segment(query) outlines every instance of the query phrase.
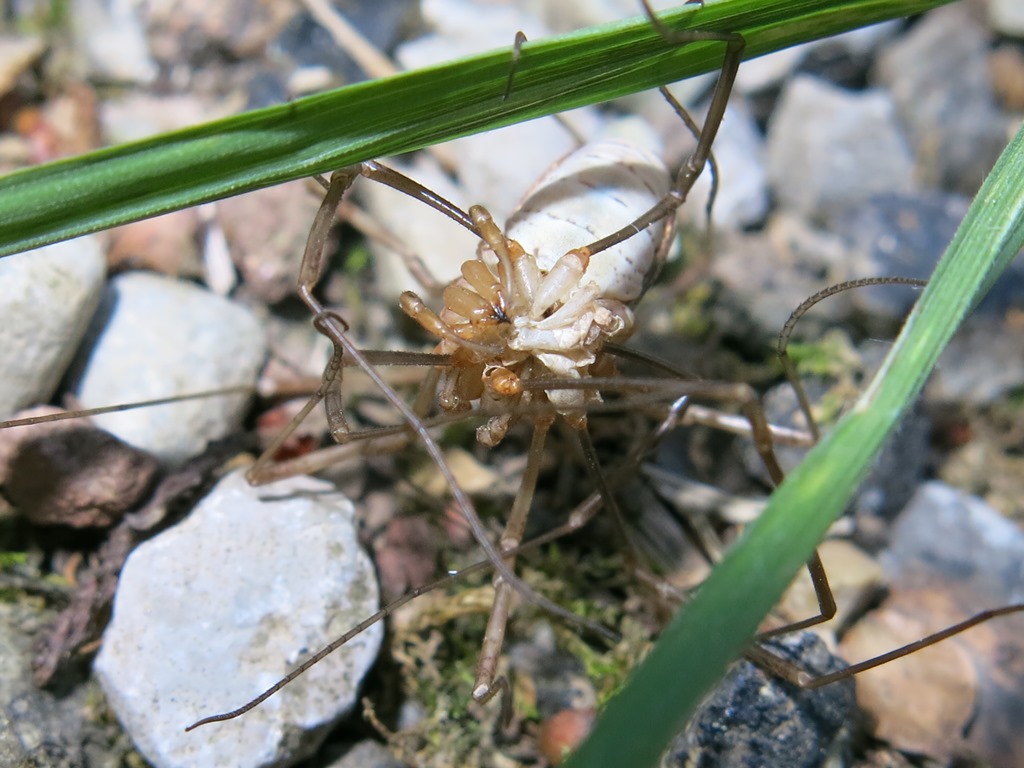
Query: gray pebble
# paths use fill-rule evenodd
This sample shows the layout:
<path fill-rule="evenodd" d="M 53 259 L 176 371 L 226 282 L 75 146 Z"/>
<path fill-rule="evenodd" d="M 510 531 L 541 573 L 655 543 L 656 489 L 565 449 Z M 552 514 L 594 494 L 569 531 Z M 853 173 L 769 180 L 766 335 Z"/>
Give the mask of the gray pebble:
<path fill-rule="evenodd" d="M 743 94 L 751 94 L 777 86 L 796 70 L 809 52 L 810 48 L 806 44 L 789 47 L 746 62 L 739 69 L 736 80 L 736 91 Z"/>
<path fill-rule="evenodd" d="M 925 182 L 970 195 L 974 194 L 1012 134 L 1009 118 L 999 111 L 992 89 L 987 57 L 989 48 L 988 32 L 974 17 L 966 4 L 957 4 L 928 13 L 907 35 L 901 37 L 879 56 L 875 70 L 878 81 L 888 87 L 918 163 L 918 176 Z"/>
<path fill-rule="evenodd" d="M 345 83 L 372 79 L 373 75 L 367 72 L 343 50 L 325 28 L 307 12 L 300 11 L 294 15 L 272 41 L 275 63 L 282 59 L 292 63 L 293 68 L 323 67 Z M 414 22 L 419 12 L 418 4 L 412 0 L 379 0 L 372 3 L 350 3 L 342 7 L 345 19 L 377 50 L 385 52 L 392 50 Z M 259 20 L 260 14 L 253 11 L 252 16 Z"/>
<path fill-rule="evenodd" d="M 4 287 L 0 300 L 0 367 L 4 371 L 0 381 L 0 416 L 5 417 L 28 405 L 46 402 L 53 394 L 84 334 L 100 300 L 105 276 L 105 259 L 97 238 L 88 236 L 0 259 L 0 282 Z"/>
<path fill-rule="evenodd" d="M 943 353 L 933 378 L 931 393 L 936 399 L 963 400 L 976 405 L 986 405 L 1018 389 L 1024 379 L 1024 340 L 1017 319 L 1024 310 L 1024 261 L 1018 257 L 1012 262 L 979 305 L 969 314 Z"/>
<path fill-rule="evenodd" d="M 0 766 L 46 766 L 50 768 L 76 768 L 85 764 L 85 750 L 83 743 L 89 729 L 86 717 L 88 689 L 80 687 L 67 696 L 59 697 L 35 687 L 31 678 L 32 636 L 39 631 L 41 621 L 48 617 L 38 616 L 37 610 L 23 603 L 0 603 Z"/>
<path fill-rule="evenodd" d="M 814 231 L 800 220 L 793 217 L 775 216 L 765 233 L 720 233 L 715 242 L 716 252 L 710 269 L 720 292 L 710 312 L 716 326 L 744 341 L 751 350 L 761 354 L 775 346 L 780 331 L 786 321 L 803 300 L 822 288 L 821 274 L 827 269 L 834 253 L 840 252 L 836 241 Z M 841 298 L 820 303 L 800 321 L 795 332 L 795 338 L 817 338 L 826 323 L 842 316 L 847 308 Z"/>
<path fill-rule="evenodd" d="M 256 318 L 247 309 L 189 283 L 147 273 L 126 273 L 112 280 L 90 333 L 93 343 L 76 363 L 73 390 L 84 407 L 97 407 L 236 386 L 253 387 L 265 354 L 264 334 Z M 148 451 L 170 465 L 201 453 L 209 441 L 223 438 L 239 425 L 247 404 L 246 394 L 197 399 L 96 417 L 96 424 L 132 444 Z"/>
<path fill-rule="evenodd" d="M 929 452 L 930 420 L 919 402 L 915 402 L 896 429 L 885 442 L 881 453 L 850 503 L 849 509 L 863 526 L 865 517 L 891 519 L 905 506 L 928 470 Z M 788 383 L 782 383 L 769 390 L 762 399 L 769 423 L 782 426 L 804 428 L 805 421 L 792 388 Z M 864 365 L 863 380 L 868 382 L 886 348 L 868 340 L 857 352 Z M 786 474 L 792 472 L 807 454 L 807 449 L 781 445 L 775 447 L 775 455 Z M 751 444 L 742 448 L 745 463 L 750 473 L 768 483 L 769 479 L 762 460 Z M 812 403 L 819 403 L 829 394 L 824 380 L 817 377 L 804 377 L 801 381 Z M 872 525 L 868 531 L 862 530 L 859 543 L 869 548 L 881 546 L 873 534 L 880 526 Z M 853 405 L 852 399 L 846 408 Z"/>
<path fill-rule="evenodd" d="M 798 75 L 786 87 L 769 125 L 766 146 L 768 179 L 781 203 L 814 218 L 879 193 L 910 190 L 913 183 L 914 160 L 897 124 L 893 102 L 885 92 L 877 90 L 857 93 L 837 88 L 820 79 Z"/>
<path fill-rule="evenodd" d="M 403 768 L 404 764 L 395 758 L 387 748 L 378 742 L 365 740 L 356 744 L 336 760 L 330 763 L 327 768 Z"/>
<path fill-rule="evenodd" d="M 85 0 L 71 6 L 71 20 L 70 29 L 75 33 L 75 50 L 83 54 L 88 69 L 87 76 L 95 80 L 122 83 L 149 83 L 158 75 L 158 68 L 151 56 L 145 30 L 139 16 L 139 9 L 133 4 L 111 3 L 100 0 Z"/>
<path fill-rule="evenodd" d="M 986 405 L 1019 388 L 1024 380 L 1024 339 L 1017 328 L 1006 317 L 987 312 L 979 312 L 968 318 L 944 351 L 933 379 L 931 393 L 934 398 L 948 400 L 961 400 L 977 405 Z"/>
<path fill-rule="evenodd" d="M 777 86 L 798 68 L 806 65 L 807 59 L 819 55 L 838 55 L 854 60 L 868 56 L 882 41 L 895 35 L 899 29 L 901 21 L 896 20 L 850 31 L 844 34 L 790 47 L 743 63 L 736 79 L 737 93 L 750 94 Z"/>
<path fill-rule="evenodd" d="M 841 237 L 848 247 L 844 273 L 838 277 L 843 280 L 882 276 L 896 276 L 920 279 L 928 279 L 951 240 L 967 209 L 968 201 L 960 195 L 929 191 L 878 195 L 841 211 L 830 221 L 832 230 Z M 874 285 L 850 291 L 848 296 L 852 309 L 857 313 L 870 334 L 884 338 L 895 335 L 921 293 L 919 289 Z"/>
<path fill-rule="evenodd" d="M 751 768 L 770 765 L 809 768 L 826 764 L 827 758 L 850 752 L 851 734 L 845 725 L 855 709 L 854 682 L 850 679 L 813 690 L 803 691 L 774 677 L 747 661 L 741 661 L 733 667 L 719 686 L 709 697 L 670 748 L 662 763 L 662 768 L 701 768 L 708 767 Z M 846 665 L 831 655 L 817 636 L 810 632 L 772 640 L 764 645 L 769 651 L 815 676 L 830 673 Z"/>
<path fill-rule="evenodd" d="M 713 154 L 719 166 L 718 187 L 713 209 L 713 220 L 716 228 L 738 229 L 759 224 L 765 217 L 769 209 L 768 188 L 764 163 L 764 140 L 748 104 L 741 99 L 734 99 L 728 107 L 713 146 Z M 706 224 L 706 205 L 711 183 L 711 174 L 706 168 L 690 192 L 687 203 L 680 209 L 679 218 L 701 228 Z M 673 113 L 661 118 L 662 125 L 667 123 L 669 128 L 669 157 L 679 157 L 679 165 L 685 160 L 683 154 L 676 152 L 671 140 L 686 139 L 688 146 L 686 155 L 695 143 Z M 673 170 L 679 167 L 673 162 Z"/>
<path fill-rule="evenodd" d="M 300 477 L 253 489 L 239 472 L 226 477 L 184 522 L 135 549 L 122 572 L 112 618 L 94 668 L 115 713 L 142 752 L 155 766 L 290 766 L 316 749 L 332 725 L 354 706 L 359 682 L 375 659 L 384 631 L 376 624 L 255 709 L 235 720 L 207 725 L 186 734 L 184 728 L 197 719 L 238 706 L 274 683 L 302 660 L 378 609 L 378 590 L 369 559 L 357 544 L 353 506 L 325 482 Z"/>
<path fill-rule="evenodd" d="M 888 577 L 933 586 L 938 574 L 965 581 L 987 605 L 972 604 L 972 609 L 1021 601 L 1022 569 L 1024 565 L 1024 535 L 1017 526 L 979 499 L 942 482 L 933 481 L 923 484 L 901 514 L 893 530 L 889 548 L 880 558 Z"/>

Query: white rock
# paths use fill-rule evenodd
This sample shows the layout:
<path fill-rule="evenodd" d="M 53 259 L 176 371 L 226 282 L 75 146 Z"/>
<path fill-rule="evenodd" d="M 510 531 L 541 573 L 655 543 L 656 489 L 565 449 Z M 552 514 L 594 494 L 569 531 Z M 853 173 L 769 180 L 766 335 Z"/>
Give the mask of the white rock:
<path fill-rule="evenodd" d="M 458 186 L 452 185 L 439 169 L 420 159 L 409 172 L 414 178 L 459 205 L 483 204 L 501 225 L 513 213 L 524 194 L 545 171 L 579 146 L 572 134 L 551 117 L 459 139 L 440 147 L 457 167 Z M 404 68 L 420 67 L 511 44 L 520 29 L 532 40 L 548 35 L 546 22 L 570 29 L 612 19 L 642 15 L 640 4 L 611 0 L 601 4 L 559 4 L 557 8 L 534 3 L 525 7 L 504 5 L 482 6 L 465 0 L 429 0 L 423 4 L 424 17 L 433 34 L 401 45 L 395 55 Z M 455 232 L 451 224 L 413 200 L 363 185 L 362 195 L 372 215 L 409 246 L 443 285 L 455 278 L 462 262 L 474 255 L 476 243 L 471 235 Z M 752 190 L 749 175 L 732 175 L 734 198 L 722 204 L 722 221 L 759 221 L 767 203 L 762 171 L 758 170 Z M 393 296 L 415 284 L 394 252 L 372 243 L 376 266 L 386 277 L 387 291 Z M 586 141 L 614 132 L 592 108 L 574 111 L 564 116 Z M 630 101 L 630 107 L 656 113 L 671 133 L 685 133 L 685 129 L 661 96 L 646 94 Z M 746 126 L 737 118 L 736 140 L 746 152 L 750 146 L 750 133 L 740 135 Z M 628 222 L 609 222 L 609 232 Z M 712 74 L 701 90 L 715 78 Z"/>
<path fill-rule="evenodd" d="M 444 151 L 457 164 L 458 178 L 468 202 L 486 205 L 497 222 L 504 223 L 528 188 L 554 163 L 578 147 L 576 139 L 568 129 L 552 116 L 470 136 L 442 145 Z M 529 41 L 551 36 L 549 28 L 535 15 L 514 5 L 483 5 L 472 0 L 425 0 L 422 13 L 434 34 L 401 45 L 395 56 L 404 69 L 413 69 L 449 61 L 453 58 L 513 45 L 517 32 L 523 32 Z M 600 123 L 593 109 L 579 109 L 567 114 L 566 119 L 573 129 L 589 139 L 598 129 Z"/>
<path fill-rule="evenodd" d="M 754 59 L 740 66 L 735 83 L 736 92 L 747 94 L 761 91 L 778 84 L 792 73 L 808 54 L 811 49 L 808 44 L 789 47 Z"/>
<path fill-rule="evenodd" d="M 1019 0 L 988 0 L 988 13 L 990 25 L 1001 34 L 1020 38 L 1024 38 L 1024 4 Z"/>
<path fill-rule="evenodd" d="M 989 61 L 991 33 L 976 16 L 970 4 L 954 3 L 934 10 L 880 52 L 874 63 L 872 77 L 890 93 L 909 144 L 918 161 L 917 176 L 923 183 L 973 197 L 1017 128 L 1015 119 L 1001 110 L 993 90 Z"/>
<path fill-rule="evenodd" d="M 138 4 L 130 0 L 81 0 L 71 6 L 73 19 L 72 25 L 77 41 L 87 58 L 91 77 L 116 82 L 150 83 L 157 75 L 158 69 L 150 54 L 144 28 L 138 16 Z"/>
<path fill-rule="evenodd" d="M 840 35 L 786 48 L 744 63 L 739 69 L 735 84 L 736 93 L 749 94 L 759 92 L 779 84 L 800 66 L 803 61 L 814 51 L 821 48 L 838 49 L 852 56 L 866 56 L 876 47 L 899 32 L 902 22 L 895 20 L 857 29 Z"/>
<path fill-rule="evenodd" d="M 403 768 L 404 764 L 394 757 L 387 747 L 379 742 L 366 740 L 356 744 L 342 756 L 329 764 L 326 768 Z"/>
<path fill-rule="evenodd" d="M 52 395 L 76 351 L 100 300 L 105 278 L 105 259 L 98 239 L 88 236 L 0 259 L 0 346 L 0 416 L 5 417 L 28 405 L 46 402 Z"/>
<path fill-rule="evenodd" d="M 948 568 L 954 576 L 990 598 L 993 604 L 1021 602 L 1020 568 L 1024 552 L 1024 535 L 1016 524 L 978 498 L 940 481 L 930 481 L 921 485 L 894 525 L 889 546 L 879 557 L 889 576 L 902 575 L 918 561 L 938 573 Z"/>
<path fill-rule="evenodd" d="M 103 135 L 108 143 L 122 143 L 144 139 L 159 133 L 168 132 L 227 116 L 235 105 L 226 100 L 218 104 L 212 104 L 194 94 L 153 95 L 140 90 L 134 90 L 121 96 L 106 97 L 99 105 L 99 118 Z M 238 103 L 236 112 L 244 107 Z"/>
<path fill-rule="evenodd" d="M 401 168 L 418 181 L 463 208 L 473 204 L 484 205 L 502 226 L 526 191 L 546 169 L 578 146 L 571 132 L 552 117 L 478 134 L 441 145 L 437 150 L 454 165 L 459 184 L 454 186 L 432 161 L 418 159 L 412 168 Z M 467 0 L 429 0 L 423 4 L 424 19 L 434 33 L 399 46 L 395 57 L 404 69 L 419 68 L 500 47 L 512 46 L 517 31 L 523 31 L 529 39 L 540 39 L 550 34 L 547 28 L 533 16 L 511 5 L 482 6 Z M 446 235 L 460 228 L 412 199 L 364 186 L 362 195 L 372 215 L 415 252 L 443 285 L 458 277 L 461 264 L 474 256 L 478 240 L 471 233 Z M 403 290 L 418 288 L 394 252 L 377 244 L 371 244 L 375 259 L 386 276 L 386 290 L 393 299 Z M 592 110 L 577 110 L 568 116 L 574 129 L 589 135 L 596 129 L 597 120 Z"/>
<path fill-rule="evenodd" d="M 484 205 L 502 226 L 516 209 L 529 188 L 555 163 L 580 146 L 567 129 L 553 118 L 544 118 L 458 139 L 448 145 L 459 162 L 459 182 L 470 203 Z M 593 120 L 589 118 L 585 110 L 574 113 L 588 124 L 588 136 L 593 129 Z"/>
<path fill-rule="evenodd" d="M 377 610 L 379 597 L 371 562 L 358 545 L 352 504 L 325 482 L 298 477 L 259 488 L 249 487 L 241 472 L 225 477 L 184 522 L 136 548 L 121 574 L 113 615 L 94 668 L 113 709 L 141 752 L 158 768 L 205 766 L 287 766 L 313 752 L 334 723 L 354 706 L 360 681 L 375 659 L 384 630 L 376 624 L 245 716 L 185 733 L 184 728 L 199 718 L 234 708 L 269 687 L 303 659 Z"/>
<path fill-rule="evenodd" d="M 122 274 L 111 281 L 90 335 L 95 339 L 85 355 L 76 362 L 73 391 L 85 407 L 105 406 L 236 386 L 253 387 L 265 355 L 265 338 L 258 321 L 246 308 L 185 282 L 142 272 Z M 245 393 L 185 401 L 96 417 L 96 423 L 127 442 L 149 451 L 171 465 L 202 452 L 209 441 L 223 438 L 240 424 L 248 399 Z"/>
<path fill-rule="evenodd" d="M 473 0 L 423 0 L 420 7 L 424 22 L 434 33 L 399 46 L 395 56 L 403 68 L 412 69 L 497 48 L 511 46 L 518 31 L 523 32 L 530 41 L 550 36 L 550 30 L 534 15 L 512 4 L 481 4 Z"/>
<path fill-rule="evenodd" d="M 846 91 L 811 76 L 798 76 L 789 83 L 769 124 L 766 145 L 768 178 L 781 202 L 807 215 L 820 215 L 883 192 L 909 191 L 912 187 L 914 167 L 912 155 L 897 125 L 893 102 L 887 93 L 879 90 L 857 93 Z"/>
<path fill-rule="evenodd" d="M 6 94 L 15 88 L 18 79 L 28 67 L 32 65 L 46 50 L 48 44 L 39 36 L 22 33 L 16 35 L 0 34 L 0 93 Z"/>
<path fill-rule="evenodd" d="M 575 31 L 581 28 L 645 16 L 642 6 L 638 0 L 566 0 L 556 3 L 545 0 L 526 0 L 525 7 L 546 23 L 557 33 L 566 33 Z M 652 0 L 650 4 L 655 13 L 662 13 L 667 10 L 680 8 L 678 0 Z M 692 12 L 699 13 L 699 8 L 695 5 Z"/>
<path fill-rule="evenodd" d="M 550 164 L 575 147 L 571 134 L 554 120 L 546 119 L 520 124 L 447 143 L 438 148 L 445 158 L 455 164 L 459 185 L 452 184 L 433 161 L 419 159 L 409 173 L 420 182 L 464 208 L 472 204 L 483 204 L 502 225 L 525 190 Z M 422 7 L 425 22 L 434 32 L 401 45 L 394 55 L 404 69 L 420 68 L 512 44 L 517 31 L 523 31 L 531 40 L 549 36 L 547 28 L 532 16 L 510 6 L 484 6 L 465 0 L 427 0 Z M 470 234 L 438 237 L 452 226 L 438 219 L 443 217 L 415 201 L 373 191 L 367 193 L 369 209 L 409 246 L 426 263 L 431 272 L 443 285 L 458 276 L 461 263 L 474 255 L 478 239 Z M 393 264 L 397 257 L 386 249 L 373 246 L 375 257 L 387 260 L 388 291 L 394 295 L 414 286 L 403 266 Z"/>

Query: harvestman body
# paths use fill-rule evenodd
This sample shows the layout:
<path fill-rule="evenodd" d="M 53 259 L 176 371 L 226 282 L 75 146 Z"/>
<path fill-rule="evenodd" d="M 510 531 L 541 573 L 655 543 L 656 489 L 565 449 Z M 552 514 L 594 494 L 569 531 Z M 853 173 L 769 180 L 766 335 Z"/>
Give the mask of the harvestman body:
<path fill-rule="evenodd" d="M 477 258 L 463 263 L 461 277 L 444 290 L 445 306 L 437 316 L 413 293 L 402 294 L 402 308 L 429 331 L 442 337 L 437 353 L 456 355 L 457 365 L 442 374 L 438 401 L 445 410 L 468 408 L 470 401 L 529 398 L 522 388 L 522 378 L 585 379 L 599 362 L 605 342 L 625 339 L 634 331 L 632 305 L 639 300 L 661 267 L 672 240 L 674 225 L 663 219 L 592 258 L 577 244 L 595 240 L 606 222 L 633 221 L 654 207 L 670 190 L 670 177 L 664 163 L 652 153 L 629 144 L 611 141 L 585 145 L 556 164 L 533 187 L 510 218 L 503 238 L 481 206 L 469 210 L 484 235 Z M 594 390 L 552 389 L 544 394 L 562 416 L 581 426 L 586 405 L 599 396 Z M 477 434 L 483 444 L 495 446 L 506 432 L 512 414 L 493 417 Z"/>

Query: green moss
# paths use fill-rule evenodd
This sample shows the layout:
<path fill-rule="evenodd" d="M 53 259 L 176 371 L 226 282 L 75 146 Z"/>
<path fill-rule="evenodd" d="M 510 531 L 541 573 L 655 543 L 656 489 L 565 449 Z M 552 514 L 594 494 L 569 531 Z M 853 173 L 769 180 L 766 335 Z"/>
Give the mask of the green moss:
<path fill-rule="evenodd" d="M 682 296 L 673 304 L 671 312 L 671 325 L 673 333 L 687 338 L 696 339 L 704 338 L 712 331 L 713 327 L 711 320 L 712 314 L 707 308 L 713 298 L 713 291 L 711 285 L 705 281 L 694 286 Z"/>
<path fill-rule="evenodd" d="M 0 551 L 0 570 L 4 570 L 26 564 L 28 560 L 28 555 L 24 552 L 16 552 Z"/>
<path fill-rule="evenodd" d="M 821 339 L 810 343 L 793 341 L 788 346 L 788 352 L 796 367 L 799 374 L 810 376 L 826 376 L 841 380 L 854 371 L 859 372 L 861 368 L 860 358 L 845 332 L 834 329 L 825 333 Z"/>
<path fill-rule="evenodd" d="M 420 704 L 426 715 L 412 728 L 389 737 L 390 744 L 403 759 L 418 766 L 464 765 L 511 766 L 532 763 L 533 741 L 539 718 L 534 681 L 527 675 L 511 675 L 514 714 L 510 740 L 496 739 L 502 706 L 497 698 L 481 706 L 472 700 L 477 663 L 494 592 L 489 573 L 477 573 L 445 593 L 433 593 L 412 604 L 414 613 L 399 616 L 393 625 L 392 656 L 400 667 L 406 695 Z M 631 668 L 650 645 L 650 637 L 640 620 L 629 616 L 617 593 L 633 580 L 619 553 L 589 553 L 583 558 L 572 548 L 553 546 L 542 552 L 521 556 L 517 570 L 532 587 L 578 614 L 622 632 L 623 640 L 613 646 L 581 636 L 575 626 L 555 626 L 558 646 L 579 659 L 603 702 L 622 685 Z M 532 633 L 538 620 L 547 621 L 547 615 L 533 606 L 520 604 L 511 611 L 505 648 Z M 502 657 L 498 673 L 507 675 L 507 660 Z"/>

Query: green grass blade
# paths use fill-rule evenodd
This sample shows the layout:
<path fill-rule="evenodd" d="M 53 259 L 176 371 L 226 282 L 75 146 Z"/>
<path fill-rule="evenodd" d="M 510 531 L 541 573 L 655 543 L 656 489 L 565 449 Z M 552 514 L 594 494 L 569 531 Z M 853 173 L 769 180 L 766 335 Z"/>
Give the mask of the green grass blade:
<path fill-rule="evenodd" d="M 940 353 L 965 316 L 1024 244 L 1024 127 L 1004 153 L 983 186 L 877 376 L 854 408 L 775 493 L 767 510 L 717 568 L 693 600 L 671 623 L 654 649 L 598 720 L 594 733 L 568 763 L 571 768 L 651 766 L 733 659 L 737 658 L 759 624 L 840 513 L 900 417 L 921 390 Z"/>
<path fill-rule="evenodd" d="M 659 37 L 643 17 L 631 21 L 587 30 L 558 38 L 528 43 L 524 48 L 511 97 L 502 102 L 512 54 L 506 49 L 369 83 L 364 83 L 142 141 L 19 172 L 0 180 L 0 256 L 131 221 L 382 156 L 409 151 L 462 136 L 609 99 L 717 69 L 721 65 L 722 43 L 669 44 Z M 926 10 L 949 0 L 709 0 L 705 6 L 687 5 L 661 16 L 674 29 L 694 28 L 743 33 L 748 42 L 748 58 L 877 22 Z"/>

